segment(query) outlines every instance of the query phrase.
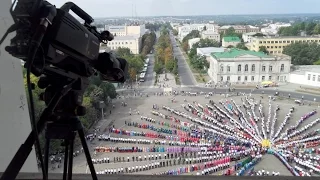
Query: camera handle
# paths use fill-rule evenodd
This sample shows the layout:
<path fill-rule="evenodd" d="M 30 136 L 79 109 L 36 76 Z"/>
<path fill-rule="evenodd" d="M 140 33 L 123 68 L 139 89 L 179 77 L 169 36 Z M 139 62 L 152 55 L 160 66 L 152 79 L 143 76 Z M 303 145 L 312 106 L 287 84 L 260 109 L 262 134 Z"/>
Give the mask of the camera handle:
<path fill-rule="evenodd" d="M 64 4 L 60 9 L 66 12 L 69 12 L 70 9 L 81 18 L 85 21 L 86 24 L 91 24 L 94 20 L 91 16 L 84 11 L 78 6 L 72 2 L 68 2 Z"/>

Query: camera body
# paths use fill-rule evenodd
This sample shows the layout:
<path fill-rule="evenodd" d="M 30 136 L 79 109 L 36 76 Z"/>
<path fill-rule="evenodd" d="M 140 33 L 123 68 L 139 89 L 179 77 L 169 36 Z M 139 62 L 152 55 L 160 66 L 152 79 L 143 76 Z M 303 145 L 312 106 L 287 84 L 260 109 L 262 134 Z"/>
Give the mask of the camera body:
<path fill-rule="evenodd" d="M 32 63 L 32 73 L 38 76 L 47 72 L 44 70 L 52 67 L 58 68 L 66 72 L 71 72 L 83 77 L 89 77 L 94 74 L 97 70 L 102 74 L 103 80 L 115 82 L 124 82 L 127 68 L 127 62 L 123 59 L 119 61 L 115 56 L 101 56 L 99 53 L 100 43 L 104 43 L 113 39 L 113 36 L 107 31 L 100 33 L 96 30 L 96 27 L 91 25 L 94 19 L 72 2 L 68 2 L 60 8 L 56 8 L 47 1 L 39 0 L 19 0 L 15 8 L 10 10 L 16 26 L 16 36 L 11 40 L 11 44 L 5 48 L 11 55 L 27 62 L 30 51 L 30 47 L 39 32 L 44 31 L 42 41 L 40 43 Z M 68 12 L 71 10 L 85 21 L 83 25 Z M 45 21 L 50 22 L 45 30 L 38 28 L 38 26 Z"/>

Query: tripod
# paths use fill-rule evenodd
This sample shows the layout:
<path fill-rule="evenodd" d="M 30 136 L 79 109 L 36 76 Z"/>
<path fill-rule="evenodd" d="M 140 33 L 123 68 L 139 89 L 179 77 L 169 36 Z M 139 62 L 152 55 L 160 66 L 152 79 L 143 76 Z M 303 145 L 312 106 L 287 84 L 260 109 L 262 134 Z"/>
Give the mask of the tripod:
<path fill-rule="evenodd" d="M 63 180 L 71 180 L 72 178 L 73 157 L 74 147 L 74 143 L 76 132 L 78 132 L 81 142 L 86 158 L 90 171 L 95 173 L 95 171 L 90 155 L 89 151 L 84 135 L 83 127 L 81 121 L 76 117 L 67 117 L 60 120 L 47 123 L 46 132 L 45 137 L 46 135 L 45 151 L 44 158 L 44 162 L 46 174 L 48 174 L 48 165 L 49 155 L 50 139 L 63 139 L 65 148 L 64 155 L 64 163 L 63 176 Z M 94 180 L 97 177 L 92 176 Z"/>
<path fill-rule="evenodd" d="M 48 160 L 50 139 L 65 139 L 65 153 L 64 166 L 63 179 L 66 180 L 68 174 L 68 180 L 71 180 L 72 176 L 73 154 L 73 146 L 76 132 L 78 132 L 92 177 L 93 180 L 97 180 L 97 176 L 92 162 L 88 147 L 85 140 L 83 128 L 81 123 L 77 116 L 85 115 L 85 108 L 81 106 L 82 98 L 83 90 L 83 83 L 88 80 L 84 78 L 72 78 L 72 82 L 66 78 L 61 79 L 56 77 L 48 81 L 52 84 L 46 87 L 45 93 L 42 94 L 41 100 L 45 101 L 47 106 L 42 113 L 39 120 L 36 125 L 39 132 L 43 130 L 46 125 L 45 160 L 44 166 L 46 174 L 48 174 Z M 18 174 L 32 150 L 32 148 L 36 138 L 34 130 L 32 130 L 25 141 L 20 147 L 4 172 L 0 180 L 14 180 Z M 38 85 L 41 80 L 48 80 L 48 78 L 44 77 L 38 81 Z"/>

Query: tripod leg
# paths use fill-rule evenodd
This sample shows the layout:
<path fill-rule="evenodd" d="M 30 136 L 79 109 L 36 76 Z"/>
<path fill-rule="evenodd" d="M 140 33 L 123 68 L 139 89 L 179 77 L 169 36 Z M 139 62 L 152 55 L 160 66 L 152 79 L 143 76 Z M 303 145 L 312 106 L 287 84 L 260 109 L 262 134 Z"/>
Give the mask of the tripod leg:
<path fill-rule="evenodd" d="M 72 180 L 72 176 L 73 164 L 73 151 L 74 139 L 75 138 L 69 140 L 69 150 L 68 165 L 68 180 Z"/>
<path fill-rule="evenodd" d="M 51 139 L 46 138 L 45 147 L 44 161 L 45 171 L 47 175 L 47 179 L 48 177 L 48 168 L 49 154 L 50 140 Z"/>
<path fill-rule="evenodd" d="M 66 180 L 67 174 L 68 164 L 68 160 L 69 146 L 69 141 L 67 140 L 64 141 L 65 145 L 65 149 L 64 158 L 64 163 L 63 176 L 63 180 Z"/>
<path fill-rule="evenodd" d="M 92 177 L 93 180 L 98 180 L 95 169 L 94 170 L 94 165 L 93 165 L 90 153 L 86 142 L 84 133 L 83 129 L 79 129 L 81 130 L 78 130 L 78 132 L 83 148 L 86 158 L 88 164 Z"/>

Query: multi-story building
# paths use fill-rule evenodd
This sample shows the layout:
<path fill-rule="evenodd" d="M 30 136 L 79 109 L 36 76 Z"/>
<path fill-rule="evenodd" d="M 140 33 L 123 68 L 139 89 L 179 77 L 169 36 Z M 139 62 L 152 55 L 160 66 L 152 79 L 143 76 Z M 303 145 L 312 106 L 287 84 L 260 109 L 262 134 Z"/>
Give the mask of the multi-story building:
<path fill-rule="evenodd" d="M 186 36 L 193 30 L 197 30 L 201 32 L 202 31 L 205 29 L 208 31 L 215 31 L 215 27 L 217 27 L 217 25 L 215 24 L 187 24 L 189 25 L 185 25 L 178 27 L 178 38 L 181 40 Z"/>
<path fill-rule="evenodd" d="M 241 41 L 239 37 L 223 37 L 222 40 L 222 47 L 226 47 L 231 46 L 235 47 L 237 44 L 241 43 Z"/>
<path fill-rule="evenodd" d="M 253 38 L 254 38 L 257 33 L 258 32 L 248 32 L 250 33 L 246 33 L 242 34 L 242 38 L 245 43 L 251 43 Z"/>
<path fill-rule="evenodd" d="M 100 47 L 100 50 L 103 51 L 103 50 L 107 51 L 114 50 L 118 49 L 120 47 L 125 48 L 129 48 L 131 52 L 131 53 L 135 54 L 139 54 L 141 46 L 141 38 L 138 36 L 115 36 L 113 41 L 108 42 L 107 46 L 106 47 L 103 43 Z"/>
<path fill-rule="evenodd" d="M 113 26 L 105 26 L 105 30 L 107 30 L 111 33 L 116 36 L 134 36 L 139 35 L 139 37 L 143 37 L 141 36 L 144 35 L 146 31 L 145 26 L 144 24 L 140 25 L 133 25 Z"/>
<path fill-rule="evenodd" d="M 289 80 L 290 83 L 298 84 L 302 85 L 306 85 L 311 86 L 320 87 L 320 65 L 307 65 L 303 66 L 294 66 L 295 70 L 290 73 Z"/>
<path fill-rule="evenodd" d="M 280 36 L 278 37 L 254 37 L 250 46 L 250 50 L 257 51 L 259 51 L 259 49 L 261 46 L 265 46 L 269 54 L 282 54 L 283 52 L 284 47 L 291 44 L 296 42 L 300 42 L 313 43 L 313 42 L 318 43 L 320 44 L 320 36 Z"/>
<path fill-rule="evenodd" d="M 216 32 L 212 31 L 203 31 L 201 34 L 201 38 L 206 39 L 206 38 L 214 40 L 218 42 L 220 42 L 220 34 Z"/>
<path fill-rule="evenodd" d="M 221 33 L 221 32 L 225 33 L 226 31 L 227 30 L 232 27 L 233 29 L 234 27 L 235 32 L 238 33 L 243 34 L 241 33 L 256 32 L 260 32 L 260 31 L 259 27 L 257 27 L 249 25 L 244 26 L 242 25 L 227 25 L 219 27 L 218 32 Z"/>
<path fill-rule="evenodd" d="M 215 83 L 220 82 L 227 82 L 250 83 L 257 83 L 268 80 L 277 82 L 278 81 L 287 81 L 289 76 L 291 61 L 291 57 L 286 55 L 277 56 L 273 56 L 267 55 L 261 52 L 247 51 L 233 48 L 225 52 L 212 53 L 212 55 L 206 59 L 210 62 L 210 66 L 208 70 L 208 74 Z"/>
<path fill-rule="evenodd" d="M 279 29 L 279 28 L 284 27 L 288 27 L 292 25 L 289 23 L 277 23 L 273 24 L 269 24 L 265 25 L 267 27 L 261 28 L 261 32 L 269 35 L 273 35 L 277 34 L 277 33 Z"/>

